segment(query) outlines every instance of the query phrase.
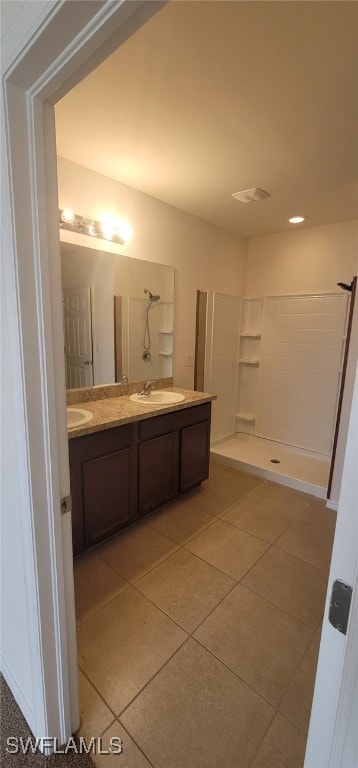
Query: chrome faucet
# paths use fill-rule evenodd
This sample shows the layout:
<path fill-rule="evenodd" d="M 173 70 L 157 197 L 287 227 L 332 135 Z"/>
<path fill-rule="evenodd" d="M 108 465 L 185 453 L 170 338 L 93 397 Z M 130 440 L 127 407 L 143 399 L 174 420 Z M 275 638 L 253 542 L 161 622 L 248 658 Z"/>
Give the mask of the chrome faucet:
<path fill-rule="evenodd" d="M 120 383 L 124 385 L 127 385 L 128 383 L 128 377 L 124 374 L 122 374 L 119 384 Z"/>
<path fill-rule="evenodd" d="M 148 396 L 151 394 L 153 386 L 152 381 L 148 380 L 147 380 L 144 385 L 143 389 L 139 392 L 138 391 L 138 395 L 144 395 Z"/>

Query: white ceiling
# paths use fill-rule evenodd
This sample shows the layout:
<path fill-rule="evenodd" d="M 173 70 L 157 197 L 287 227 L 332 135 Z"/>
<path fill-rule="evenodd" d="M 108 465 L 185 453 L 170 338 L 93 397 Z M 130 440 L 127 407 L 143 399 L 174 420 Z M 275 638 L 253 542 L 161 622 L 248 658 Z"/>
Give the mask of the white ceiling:
<path fill-rule="evenodd" d="M 57 143 L 58 155 L 138 189 L 202 219 L 248 237 L 293 229 L 286 219 L 300 212 L 309 217 L 303 228 L 356 218 L 358 207 L 358 6 L 357 2 L 214 2 L 170 2 L 56 106 Z M 271 198 L 245 205 L 232 199 L 232 193 L 257 186 L 269 191 Z"/>

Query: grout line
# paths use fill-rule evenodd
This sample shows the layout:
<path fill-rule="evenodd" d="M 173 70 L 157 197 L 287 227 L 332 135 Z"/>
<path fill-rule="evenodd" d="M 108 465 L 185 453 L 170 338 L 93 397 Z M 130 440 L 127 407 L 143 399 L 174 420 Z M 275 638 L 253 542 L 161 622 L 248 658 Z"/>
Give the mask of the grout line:
<path fill-rule="evenodd" d="M 100 737 L 104 737 L 103 736 L 108 729 L 111 728 L 116 721 L 116 718 L 114 718 L 108 726 L 100 733 Z"/>
<path fill-rule="evenodd" d="M 296 555 L 285 549 L 281 546 L 279 546 L 279 541 L 278 539 L 275 543 L 276 548 L 280 550 L 280 551 L 293 556 L 305 563 L 320 570 L 325 573 L 328 578 L 330 567 L 330 563 L 329 563 L 327 568 L 323 568 L 315 564 L 301 556 L 297 555 Z"/>
<path fill-rule="evenodd" d="M 214 612 L 238 585 L 239 581 L 233 584 L 233 585 L 229 590 L 220 600 L 210 611 L 204 619 L 194 628 L 190 634 L 190 638 L 191 637 L 196 640 L 197 638 L 194 636 L 197 631 L 202 625 Z"/>
<path fill-rule="evenodd" d="M 306 731 L 301 725 L 300 725 L 296 722 L 288 715 L 280 710 L 278 710 L 277 713 L 278 714 L 282 717 L 289 721 L 291 723 L 305 735 L 305 736 L 307 740 L 308 732 L 308 727 Z M 311 707 L 312 709 L 312 705 L 311 703 Z"/>
<path fill-rule="evenodd" d="M 310 562 L 297 555 L 286 550 L 281 547 L 277 546 L 277 543 L 279 539 L 277 539 L 274 543 L 273 541 L 272 548 L 273 548 L 285 553 L 294 558 L 300 562 L 303 562 L 309 565 L 313 568 L 315 568 L 328 576 L 329 570 L 328 570 Z M 286 533 L 287 529 L 282 533 Z"/>
<path fill-rule="evenodd" d="M 228 670 L 246 686 L 252 691 L 267 704 L 277 713 L 278 711 L 277 706 L 274 704 L 259 691 L 253 687 L 253 685 L 246 680 L 237 672 L 230 667 L 226 662 L 221 659 L 210 649 L 205 646 L 199 639 L 195 637 L 189 638 L 198 643 L 203 650 L 204 650 L 212 656 L 217 662 Z"/>
<path fill-rule="evenodd" d="M 300 667 L 307 652 L 308 652 L 313 640 L 315 633 L 314 634 L 302 655 L 300 658 L 299 662 L 293 673 L 290 677 L 288 681 L 284 691 L 277 705 L 278 711 L 280 711 L 279 707 L 280 707 L 287 692 L 287 691 Z M 318 665 L 318 657 L 317 659 L 317 663 Z M 316 666 L 317 669 L 317 665 Z"/>
<path fill-rule="evenodd" d="M 156 768 L 149 758 L 148 756 L 143 750 L 129 730 L 128 728 L 123 725 L 118 716 L 116 719 L 116 721 L 129 737 L 133 742 L 137 748 L 141 753 L 147 761 L 152 768 Z M 124 747 L 124 739 L 123 742 L 123 754 L 125 754 Z M 127 768 L 124 765 L 123 768 Z"/>
<path fill-rule="evenodd" d="M 250 768 L 252 765 L 257 754 L 267 735 L 269 731 L 272 726 L 275 719 L 277 717 L 278 711 L 276 710 L 273 716 L 273 717 L 264 733 L 262 738 L 256 748 L 248 766 L 248 768 Z"/>
<path fill-rule="evenodd" d="M 204 513 L 213 518 L 200 531 L 196 532 L 182 543 L 177 542 L 173 539 L 168 539 L 177 545 L 176 546 L 180 548 L 184 548 L 186 544 L 193 540 L 195 538 L 202 533 L 208 528 L 212 526 L 216 519 L 208 513 Z M 193 507 L 193 512 L 205 512 L 202 510 L 197 507 Z M 154 527 L 147 524 L 153 530 L 157 533 L 161 533 L 161 531 L 157 531 Z M 160 534 L 163 535 L 165 534 Z"/>
<path fill-rule="evenodd" d="M 108 703 L 89 677 L 88 674 L 84 671 L 80 665 L 80 664 L 79 660 L 77 663 L 79 669 L 86 679 L 87 681 L 90 685 L 96 692 L 105 705 L 109 710 L 113 716 L 114 719 L 116 719 L 116 714 Z"/>
<path fill-rule="evenodd" d="M 314 628 L 306 623 L 293 614 L 279 606 L 278 605 L 254 590 L 253 588 L 241 583 L 240 580 L 239 584 L 242 588 L 246 589 L 256 596 L 263 600 L 270 605 L 275 608 L 282 613 L 292 618 L 297 622 L 313 632 L 314 634 L 317 630 L 319 625 L 318 623 Z M 310 643 L 313 638 L 313 636 L 308 643 Z M 245 576 L 241 578 L 245 579 Z M 321 621 L 321 619 L 318 620 Z"/>
<path fill-rule="evenodd" d="M 168 658 L 142 687 L 135 695 L 127 705 L 116 715 L 116 719 L 120 720 L 120 719 L 135 701 L 143 692 L 155 678 L 164 668 L 172 659 L 181 648 L 192 638 L 188 635 L 184 640 Z"/>
<path fill-rule="evenodd" d="M 112 603 L 129 589 L 132 585 L 128 582 L 124 588 L 119 593 L 99 607 L 92 613 L 82 620 L 76 623 L 76 630 L 81 627 L 82 627 L 84 623 L 98 614 L 101 610 L 105 608 Z"/>

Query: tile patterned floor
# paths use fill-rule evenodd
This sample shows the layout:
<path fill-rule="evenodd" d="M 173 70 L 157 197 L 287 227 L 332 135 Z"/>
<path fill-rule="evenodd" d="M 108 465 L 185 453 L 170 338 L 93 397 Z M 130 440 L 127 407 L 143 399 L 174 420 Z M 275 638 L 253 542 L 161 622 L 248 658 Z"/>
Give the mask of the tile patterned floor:
<path fill-rule="evenodd" d="M 75 560 L 75 582 L 80 679 L 81 735 L 102 737 L 105 744 L 113 736 L 123 738 L 123 755 L 92 756 L 98 768 L 289 768 L 302 768 L 303 764 L 335 520 L 325 504 L 312 497 L 212 461 L 210 479 L 182 499 L 153 514 Z"/>

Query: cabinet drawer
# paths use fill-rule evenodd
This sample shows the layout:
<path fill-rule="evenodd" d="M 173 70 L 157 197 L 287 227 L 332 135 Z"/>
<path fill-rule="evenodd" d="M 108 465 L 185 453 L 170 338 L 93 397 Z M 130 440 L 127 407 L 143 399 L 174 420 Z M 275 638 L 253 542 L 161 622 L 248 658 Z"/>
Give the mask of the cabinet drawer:
<path fill-rule="evenodd" d="M 137 424 L 129 424 L 94 433 L 69 440 L 69 452 L 70 466 L 80 463 L 127 448 L 133 445 L 135 441 L 136 428 Z"/>
<path fill-rule="evenodd" d="M 211 412 L 211 403 L 207 403 L 196 406 L 189 407 L 176 411 L 139 422 L 139 429 L 140 441 L 145 440 L 203 421 L 209 420 Z"/>

